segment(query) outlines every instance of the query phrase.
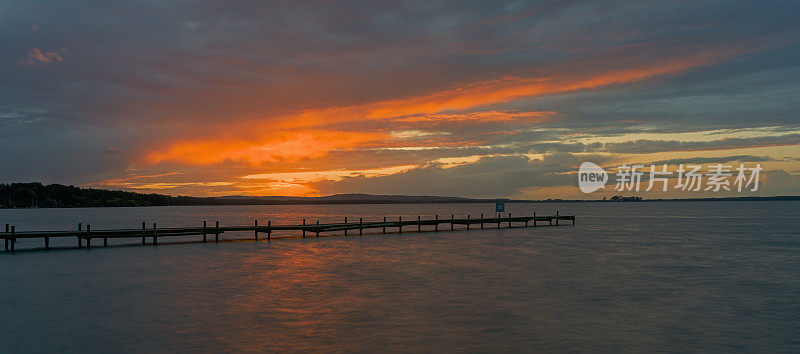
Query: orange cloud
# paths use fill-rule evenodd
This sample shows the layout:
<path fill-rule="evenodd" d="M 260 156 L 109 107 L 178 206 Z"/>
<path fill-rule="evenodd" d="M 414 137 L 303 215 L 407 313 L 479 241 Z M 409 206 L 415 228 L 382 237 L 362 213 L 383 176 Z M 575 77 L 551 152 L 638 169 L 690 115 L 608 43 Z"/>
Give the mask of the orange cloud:
<path fill-rule="evenodd" d="M 527 112 L 504 110 L 491 110 L 487 111 L 482 111 L 459 113 L 443 113 L 433 114 L 415 115 L 394 119 L 394 121 L 405 122 L 478 122 L 490 122 L 519 121 L 531 123 L 544 122 L 552 119 L 558 113 L 551 111 L 537 111 Z"/>
<path fill-rule="evenodd" d="M 224 128 L 227 136 L 217 137 L 195 138 L 179 141 L 147 154 L 145 161 L 155 163 L 169 160 L 194 165 L 214 164 L 228 160 L 239 161 L 248 161 L 253 164 L 268 161 L 295 160 L 324 156 L 329 150 L 359 146 L 369 142 L 388 141 L 391 136 L 382 133 L 347 132 L 319 130 L 319 127 L 338 123 L 371 120 L 461 121 L 468 120 L 501 121 L 521 118 L 520 113 L 501 111 L 489 111 L 470 113 L 442 113 L 450 110 L 461 111 L 527 97 L 588 89 L 617 84 L 633 83 L 650 78 L 679 73 L 695 67 L 712 64 L 736 53 L 736 50 L 707 49 L 698 51 L 692 55 L 676 58 L 665 58 L 661 60 L 583 76 L 570 73 L 540 78 L 505 77 L 495 80 L 479 82 L 421 96 L 348 106 L 309 110 L 296 114 L 257 120 L 237 120 Z M 533 112 L 522 118 L 534 121 L 543 121 L 554 114 L 551 112 Z M 265 131 L 271 132 L 263 136 L 253 135 Z"/>
<path fill-rule="evenodd" d="M 102 180 L 98 182 L 88 185 L 90 187 L 93 185 L 103 186 L 107 186 L 122 185 L 127 183 L 132 180 L 145 179 L 165 177 L 169 176 L 182 175 L 182 172 L 166 172 L 168 173 L 163 173 L 148 175 L 143 175 L 131 174 L 125 177 Z"/>
<path fill-rule="evenodd" d="M 25 57 L 18 60 L 19 64 L 31 66 L 55 62 L 59 62 L 64 61 L 62 57 L 59 53 L 52 51 L 43 51 L 39 48 L 35 48 L 27 53 Z"/>
<path fill-rule="evenodd" d="M 345 132 L 314 130 L 294 132 L 276 132 L 270 133 L 255 141 L 238 139 L 201 139 L 180 141 L 161 151 L 155 151 L 146 155 L 145 161 L 152 164 L 164 161 L 177 161 L 192 165 L 205 165 L 219 163 L 226 161 L 244 161 L 254 164 L 279 161 L 283 160 L 294 161 L 304 158 L 323 157 L 329 150 L 349 148 L 385 138 L 386 134 L 378 133 Z"/>
<path fill-rule="evenodd" d="M 495 80 L 484 81 L 420 96 L 352 106 L 307 111 L 300 114 L 283 117 L 283 127 L 300 127 L 320 125 L 352 120 L 372 120 L 434 114 L 449 110 L 465 110 L 510 101 L 521 98 L 589 89 L 618 84 L 633 83 L 655 77 L 680 73 L 693 68 L 712 64 L 737 53 L 737 49 L 709 49 L 700 51 L 685 57 L 669 58 L 638 65 L 632 65 L 619 69 L 581 76 L 568 73 L 549 77 L 535 78 L 505 77 Z"/>

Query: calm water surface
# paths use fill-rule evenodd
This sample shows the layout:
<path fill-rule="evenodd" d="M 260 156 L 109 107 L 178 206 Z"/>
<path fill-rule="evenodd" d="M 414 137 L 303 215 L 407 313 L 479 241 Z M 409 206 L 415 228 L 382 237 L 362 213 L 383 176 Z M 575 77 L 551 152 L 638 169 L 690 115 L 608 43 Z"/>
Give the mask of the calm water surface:
<path fill-rule="evenodd" d="M 666 202 L 662 203 L 585 203 L 511 204 L 506 207 L 515 215 L 563 213 L 579 215 L 576 226 L 479 230 L 467 232 L 433 232 L 239 242 L 167 244 L 157 246 L 21 251 L 14 254 L 0 253 L 0 352 L 301 351 L 466 351 L 473 352 L 570 351 L 719 351 L 800 352 L 800 202 Z M 262 223 L 293 223 L 303 219 L 339 222 L 344 216 L 377 220 L 385 216 L 475 215 L 494 211 L 491 204 L 428 204 L 420 205 L 250 206 L 0 210 L 0 224 L 13 223 L 18 230 L 75 228 L 78 221 L 97 229 L 141 226 L 141 221 L 166 226 L 202 225 L 202 220 L 219 220 L 224 225 Z M 41 248 L 41 240 L 18 242 L 19 249 Z M 75 240 L 52 243 L 73 248 Z M 226 239 L 249 236 L 224 233 Z"/>

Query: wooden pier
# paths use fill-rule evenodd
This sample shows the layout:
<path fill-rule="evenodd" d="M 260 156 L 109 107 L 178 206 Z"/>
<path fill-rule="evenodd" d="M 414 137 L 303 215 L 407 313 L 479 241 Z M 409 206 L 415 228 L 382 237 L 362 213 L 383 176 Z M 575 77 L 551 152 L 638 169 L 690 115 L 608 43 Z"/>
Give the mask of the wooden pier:
<path fill-rule="evenodd" d="M 575 215 L 561 215 L 557 212 L 554 216 L 511 216 L 485 218 L 482 214 L 479 218 L 471 218 L 469 214 L 464 218 L 457 218 L 452 214 L 447 218 L 440 218 L 437 214 L 434 219 L 424 220 L 419 216 L 415 219 L 405 221 L 399 216 L 395 222 L 384 217 L 382 221 L 366 221 L 362 218 L 348 222 L 348 217 L 341 223 L 307 223 L 305 218 L 301 224 L 285 225 L 272 225 L 271 221 L 260 225 L 256 219 L 251 226 L 221 226 L 218 220 L 212 226 L 205 221 L 199 227 L 158 228 L 156 224 L 148 225 L 143 222 L 140 228 L 104 230 L 93 230 L 89 224 L 83 226 L 80 222 L 75 230 L 67 231 L 18 231 L 14 225 L 6 224 L 5 229 L 0 235 L 4 240 L 5 252 L 14 252 L 17 239 L 42 239 L 45 250 L 50 248 L 50 240 L 57 238 L 75 238 L 77 248 L 92 247 L 92 240 L 102 241 L 103 246 L 108 246 L 108 239 L 141 239 L 141 245 L 158 245 L 159 238 L 182 236 L 202 236 L 202 242 L 209 242 L 212 236 L 214 242 L 220 242 L 219 235 L 226 232 L 252 232 L 254 241 L 265 233 L 267 242 L 272 240 L 272 231 L 299 231 L 304 239 L 310 233 L 319 238 L 322 233 L 342 232 L 346 237 L 349 230 L 357 230 L 359 235 L 363 235 L 365 230 L 379 229 L 381 233 L 393 232 L 402 233 L 404 228 L 417 232 L 440 232 L 440 225 L 449 226 L 449 231 L 456 231 L 456 225 L 465 226 L 457 230 L 499 228 L 550 226 L 559 226 L 559 220 L 571 221 L 575 225 Z M 423 230 L 423 226 L 430 226 L 432 230 Z"/>

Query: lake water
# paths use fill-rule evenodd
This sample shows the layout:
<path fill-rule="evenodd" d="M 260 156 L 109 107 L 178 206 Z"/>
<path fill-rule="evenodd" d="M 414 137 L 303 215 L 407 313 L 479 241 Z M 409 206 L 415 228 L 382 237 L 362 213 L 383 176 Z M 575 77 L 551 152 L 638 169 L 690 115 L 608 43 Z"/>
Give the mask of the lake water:
<path fill-rule="evenodd" d="M 434 232 L 237 242 L 169 244 L 143 247 L 117 247 L 0 253 L 0 353 L 16 352 L 331 351 L 515 352 L 522 351 L 703 351 L 800 352 L 800 202 L 711 202 L 506 204 L 513 215 L 577 214 L 576 226 L 475 230 L 467 232 Z M 405 217 L 492 214 L 493 204 L 240 206 L 0 210 L 0 224 L 11 223 L 19 230 L 76 228 L 77 222 L 90 223 L 93 229 L 137 227 L 144 221 L 166 227 L 202 225 L 202 220 L 219 220 L 222 225 L 251 225 L 254 219 L 275 224 L 341 220 L 344 216 L 377 220 L 386 215 Z M 17 249 L 41 248 L 42 240 L 22 240 Z M 74 248 L 74 239 L 52 244 Z M 250 237 L 225 233 L 222 238 Z"/>

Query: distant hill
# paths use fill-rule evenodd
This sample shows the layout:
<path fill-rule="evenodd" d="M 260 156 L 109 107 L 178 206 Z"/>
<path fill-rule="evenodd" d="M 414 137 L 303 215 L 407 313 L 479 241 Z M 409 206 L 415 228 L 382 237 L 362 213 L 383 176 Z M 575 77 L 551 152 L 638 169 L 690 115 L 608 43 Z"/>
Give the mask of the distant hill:
<path fill-rule="evenodd" d="M 383 195 L 359 194 L 334 194 L 334 195 L 318 197 L 302 197 L 268 196 L 255 197 L 247 196 L 229 196 L 214 198 L 224 200 L 252 200 L 282 202 L 286 201 L 301 202 L 299 201 L 308 202 L 321 203 L 325 202 L 338 203 L 457 203 L 483 201 L 492 202 L 496 200 L 507 200 L 505 199 L 476 199 L 456 197 L 428 196 Z"/>
<path fill-rule="evenodd" d="M 506 199 L 476 199 L 453 197 L 353 194 L 341 194 L 319 197 L 302 197 L 268 196 L 256 197 L 244 196 L 206 197 L 174 196 L 159 194 L 150 194 L 79 187 L 56 184 L 45 185 L 37 183 L 22 183 L 0 184 L 0 208 L 63 207 L 121 207 L 154 206 L 209 205 L 270 205 L 293 204 L 384 204 L 407 203 L 462 203 L 477 202 L 514 201 Z"/>

